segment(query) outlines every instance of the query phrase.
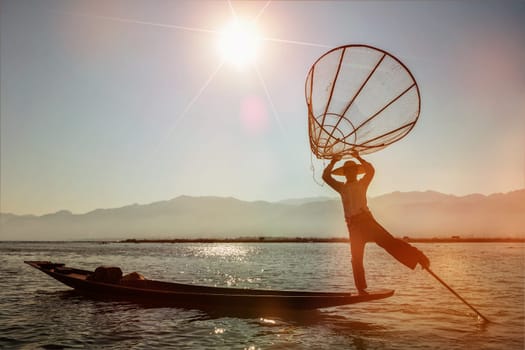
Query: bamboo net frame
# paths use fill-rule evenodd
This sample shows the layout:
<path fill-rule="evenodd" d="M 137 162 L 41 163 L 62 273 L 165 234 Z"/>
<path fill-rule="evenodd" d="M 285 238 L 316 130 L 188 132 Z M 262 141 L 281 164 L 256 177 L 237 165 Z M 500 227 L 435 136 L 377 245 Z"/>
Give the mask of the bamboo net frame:
<path fill-rule="evenodd" d="M 421 101 L 419 88 L 412 74 L 404 64 L 386 51 L 367 45 L 347 45 L 335 48 L 322 55 L 311 67 L 305 83 L 305 95 L 308 108 L 308 119 L 310 146 L 313 153 L 318 159 L 330 159 L 335 156 L 348 157 L 355 151 L 365 154 L 375 152 L 405 137 L 414 127 L 419 117 Z"/>

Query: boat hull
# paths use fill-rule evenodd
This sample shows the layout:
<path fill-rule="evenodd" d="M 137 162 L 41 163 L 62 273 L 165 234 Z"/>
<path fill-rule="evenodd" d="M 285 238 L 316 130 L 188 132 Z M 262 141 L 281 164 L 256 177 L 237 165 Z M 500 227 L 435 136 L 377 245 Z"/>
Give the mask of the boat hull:
<path fill-rule="evenodd" d="M 281 310 L 300 310 L 317 309 L 357 303 L 387 298 L 393 295 L 394 290 L 384 290 L 371 292 L 367 294 L 359 294 L 328 292 L 283 291 L 271 290 L 226 288 L 173 283 L 151 280 L 142 280 L 113 283 L 98 282 L 87 278 L 94 272 L 67 267 L 62 264 L 38 261 L 26 261 L 25 263 L 45 273 L 60 282 L 72 288 L 81 294 L 108 299 L 127 300 L 152 305 L 159 305 L 205 309 L 224 309 L 277 311 Z"/>

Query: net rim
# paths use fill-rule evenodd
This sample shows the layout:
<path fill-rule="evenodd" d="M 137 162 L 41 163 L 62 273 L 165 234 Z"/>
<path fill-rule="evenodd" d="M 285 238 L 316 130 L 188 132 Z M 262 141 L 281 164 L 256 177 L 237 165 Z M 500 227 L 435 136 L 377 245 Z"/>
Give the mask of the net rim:
<path fill-rule="evenodd" d="M 312 109 L 311 100 L 311 91 L 313 90 L 314 72 L 316 65 L 327 56 L 334 52 L 351 48 L 364 48 L 374 50 L 383 54 L 391 58 L 399 64 L 409 75 L 414 84 L 417 97 L 417 110 L 414 119 L 412 120 L 411 125 L 401 137 L 385 145 L 380 145 L 370 148 L 376 148 L 381 149 L 406 137 L 415 126 L 419 118 L 421 111 L 421 95 L 418 83 L 411 71 L 403 62 L 389 52 L 371 45 L 365 44 L 348 44 L 346 45 L 342 45 L 329 50 L 319 57 L 311 66 L 307 74 L 305 84 L 305 98 L 307 105 L 309 118 L 314 114 Z M 318 152 L 313 152 L 318 158 L 319 158 Z M 311 130 L 309 126 L 309 135 Z"/>

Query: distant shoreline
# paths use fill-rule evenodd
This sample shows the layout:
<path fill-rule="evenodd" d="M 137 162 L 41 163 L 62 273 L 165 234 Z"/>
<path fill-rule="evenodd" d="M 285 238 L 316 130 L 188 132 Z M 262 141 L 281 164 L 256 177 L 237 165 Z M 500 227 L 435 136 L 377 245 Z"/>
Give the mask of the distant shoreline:
<path fill-rule="evenodd" d="M 129 239 L 117 241 L 119 243 L 349 243 L 349 238 L 306 238 L 298 237 L 294 238 L 280 237 L 242 237 L 240 238 L 214 239 L 210 238 L 184 239 Z M 419 238 L 403 237 L 403 240 L 410 243 L 496 243 L 525 243 L 525 238 L 463 238 L 459 237 L 441 238 Z"/>

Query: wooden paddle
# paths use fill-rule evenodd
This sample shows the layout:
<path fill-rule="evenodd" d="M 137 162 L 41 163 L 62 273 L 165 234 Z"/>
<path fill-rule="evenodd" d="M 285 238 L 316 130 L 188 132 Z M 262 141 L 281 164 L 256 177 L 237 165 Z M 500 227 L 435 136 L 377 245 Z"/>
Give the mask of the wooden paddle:
<path fill-rule="evenodd" d="M 422 267 L 430 274 L 444 286 L 457 297 L 470 308 L 482 319 L 486 322 L 488 323 L 491 322 L 476 309 L 463 298 L 449 286 L 440 278 L 428 267 Z"/>

